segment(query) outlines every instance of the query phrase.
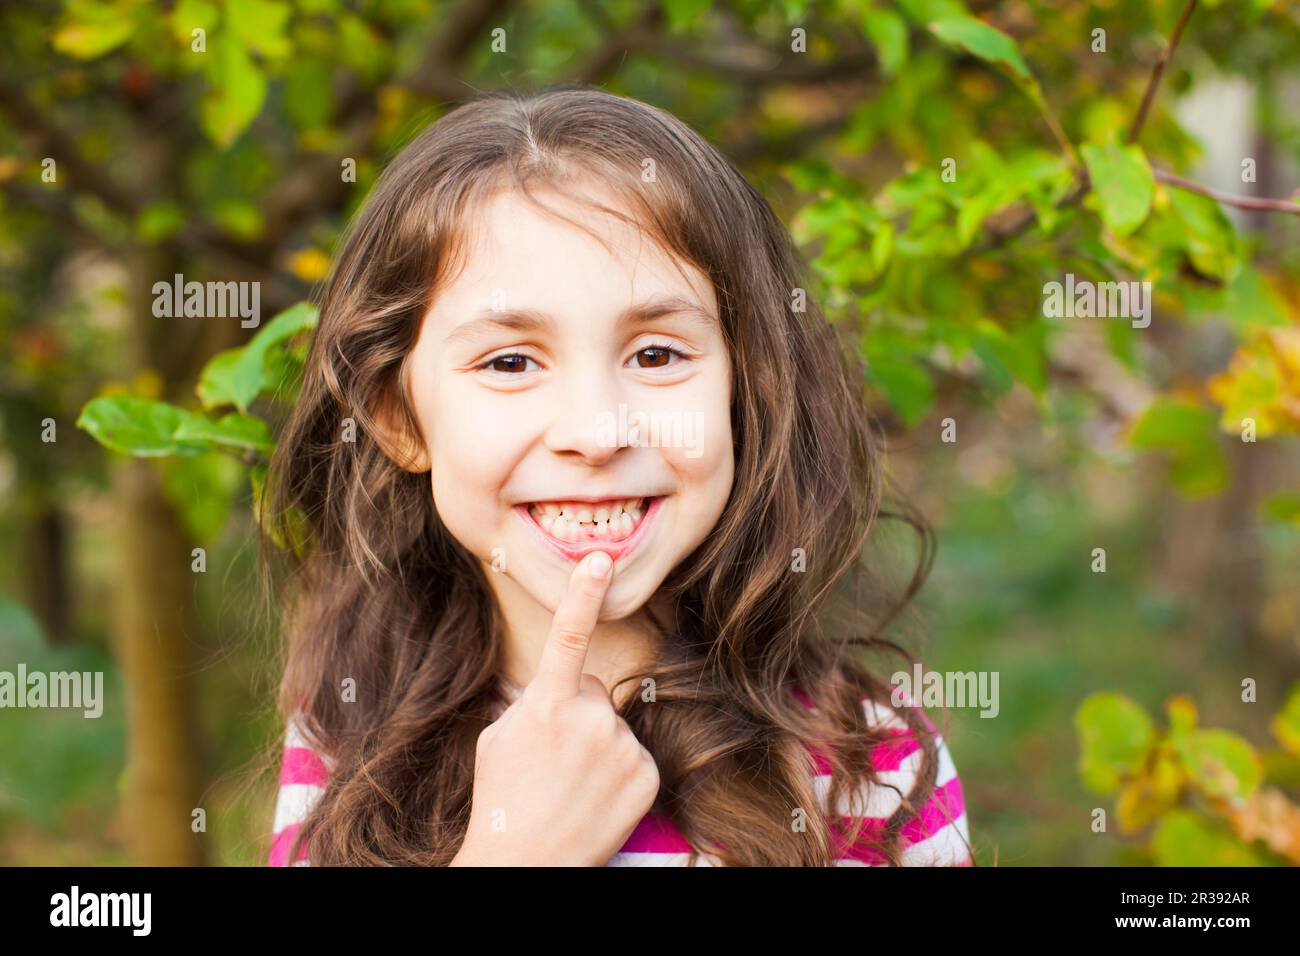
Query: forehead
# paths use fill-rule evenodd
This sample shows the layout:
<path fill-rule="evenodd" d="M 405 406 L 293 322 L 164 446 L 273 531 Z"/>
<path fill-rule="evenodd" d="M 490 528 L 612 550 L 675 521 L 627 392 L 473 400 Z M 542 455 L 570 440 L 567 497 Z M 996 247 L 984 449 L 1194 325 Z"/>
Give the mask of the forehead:
<path fill-rule="evenodd" d="M 697 267 L 662 248 L 649 234 L 612 214 L 547 189 L 533 193 L 547 210 L 513 189 L 501 189 L 485 197 L 481 204 L 467 215 L 464 254 L 457 271 L 440 286 L 428 317 L 434 321 L 450 322 L 482 308 L 533 308 L 563 315 L 616 314 L 631 305 L 657 295 L 673 294 L 694 300 L 716 317 L 717 301 L 712 283 Z M 633 213 L 607 188 L 593 183 L 583 185 L 584 194 L 632 218 Z"/>

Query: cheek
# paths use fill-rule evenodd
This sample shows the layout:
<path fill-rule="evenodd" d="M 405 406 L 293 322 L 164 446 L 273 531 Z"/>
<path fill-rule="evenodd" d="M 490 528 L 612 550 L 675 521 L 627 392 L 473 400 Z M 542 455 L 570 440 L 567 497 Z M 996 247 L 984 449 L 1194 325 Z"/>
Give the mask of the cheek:
<path fill-rule="evenodd" d="M 734 475 L 734 456 L 728 406 L 715 398 L 695 416 L 695 426 L 689 436 L 684 435 L 682 446 L 667 450 L 665 454 L 679 481 L 683 492 L 684 515 L 694 524 L 704 525 L 705 532 L 721 513 L 730 494 Z"/>
<path fill-rule="evenodd" d="M 472 535 L 477 528 L 486 531 L 495 529 L 500 509 L 500 491 L 509 473 L 512 457 L 507 446 L 509 432 L 498 423 L 486 421 L 481 403 L 477 411 L 469 401 L 458 405 L 432 401 L 425 431 L 429 435 L 432 489 L 435 505 L 445 524 L 463 541 L 463 533 Z"/>

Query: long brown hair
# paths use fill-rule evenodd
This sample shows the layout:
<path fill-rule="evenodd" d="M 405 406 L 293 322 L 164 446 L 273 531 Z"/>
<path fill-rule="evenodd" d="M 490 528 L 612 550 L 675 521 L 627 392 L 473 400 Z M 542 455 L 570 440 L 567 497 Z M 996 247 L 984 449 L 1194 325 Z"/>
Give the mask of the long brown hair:
<path fill-rule="evenodd" d="M 476 737 L 494 718 L 504 634 L 500 613 L 480 562 L 439 521 L 425 474 L 413 474 L 379 423 L 395 421 L 413 444 L 421 433 L 407 398 L 405 362 L 431 300 L 465 251 L 465 222 L 488 191 L 505 185 L 530 196 L 534 181 L 557 191 L 595 175 L 626 199 L 633 216 L 597 205 L 648 232 L 663 248 L 696 266 L 715 283 L 733 374 L 734 483 L 728 505 L 712 534 L 661 585 L 675 613 L 657 623 L 666 637 L 653 677 L 654 703 L 634 694 L 619 711 L 659 766 L 660 806 L 696 851 L 730 865 L 828 865 L 836 858 L 833 834 L 813 788 L 809 746 L 823 753 L 832 771 L 831 804 L 875 778 L 868 752 L 888 734 L 865 719 L 863 697 L 890 708 L 890 688 L 865 666 L 865 655 L 881 648 L 912 658 L 879 634 L 918 588 L 932 557 L 928 527 L 911 517 L 923 540 L 922 559 L 900 603 L 868 634 L 859 600 L 862 551 L 882 505 L 881 447 L 862 394 L 861 370 L 813 300 L 792 309 L 806 276 L 782 223 L 756 189 L 703 137 L 659 108 L 596 89 L 569 86 L 525 96 L 506 91 L 480 96 L 428 126 L 392 160 L 350 226 L 326 284 L 302 388 L 269 467 L 267 512 L 286 541 L 303 518 L 311 536 L 284 583 L 285 669 L 278 703 L 283 720 L 300 712 L 307 732 L 334 763 L 331 778 L 300 834 L 315 865 L 446 865 L 460 848 L 470 813 Z M 919 780 L 876 846 L 892 864 L 901 858 L 900 828 L 932 794 L 938 763 L 934 736 L 914 707 L 895 709 L 923 744 Z M 356 703 L 343 701 L 346 680 L 355 682 Z M 794 687 L 813 699 L 815 711 L 795 700 Z M 836 609 L 843 614 L 832 630 L 823 619 Z"/>

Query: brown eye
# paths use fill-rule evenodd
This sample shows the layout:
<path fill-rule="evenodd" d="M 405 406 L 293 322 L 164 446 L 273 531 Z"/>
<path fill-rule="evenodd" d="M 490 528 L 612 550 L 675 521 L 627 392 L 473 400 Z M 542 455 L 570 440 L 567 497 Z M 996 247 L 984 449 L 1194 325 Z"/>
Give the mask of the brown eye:
<path fill-rule="evenodd" d="M 646 369 L 668 367 L 672 365 L 672 356 L 685 360 L 690 358 L 678 349 L 663 345 L 656 345 L 643 348 L 636 353 L 638 358 L 638 367 Z M 649 356 L 648 361 L 641 361 L 641 356 Z"/>
<path fill-rule="evenodd" d="M 528 357 L 518 353 L 511 353 L 497 356 L 484 362 L 479 368 L 485 370 L 489 369 L 495 372 L 510 374 L 526 371 L 527 367 Z"/>
<path fill-rule="evenodd" d="M 654 347 L 643 349 L 637 354 L 640 356 L 650 356 L 650 361 L 640 361 L 640 367 L 646 368 L 661 367 L 668 364 L 670 357 L 668 349 Z"/>

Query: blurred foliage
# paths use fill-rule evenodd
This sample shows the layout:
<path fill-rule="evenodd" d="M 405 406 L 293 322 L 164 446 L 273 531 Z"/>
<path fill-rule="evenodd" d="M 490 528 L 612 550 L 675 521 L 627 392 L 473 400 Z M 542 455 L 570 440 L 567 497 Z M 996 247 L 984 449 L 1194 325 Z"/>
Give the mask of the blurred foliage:
<path fill-rule="evenodd" d="M 1284 210 L 1247 215 L 1172 182 L 1211 153 L 1169 106 L 1208 85 L 1242 79 L 1253 91 L 1249 158 L 1278 179 L 1300 163 L 1300 128 L 1287 104 L 1300 61 L 1300 23 L 1292 4 L 1262 0 L 1200 2 L 1145 114 L 1140 106 L 1184 1 L 751 0 L 520 4 L 445 0 L 54 0 L 0 8 L 0 414 L 18 508 L 76 499 L 106 486 L 103 457 L 75 439 L 43 446 L 35 422 L 70 419 L 107 449 L 156 461 L 167 497 L 196 541 L 215 542 L 252 489 L 255 518 L 277 423 L 296 395 L 316 310 L 303 300 L 328 271 L 331 248 L 388 158 L 417 130 L 481 88 L 590 81 L 672 110 L 729 153 L 783 213 L 811 264 L 815 294 L 867 363 L 867 391 L 892 432 L 907 434 L 958 407 L 963 429 L 1027 400 L 1045 429 L 1119 435 L 1128 450 L 1160 459 L 1176 492 L 1196 500 L 1234 489 L 1235 445 L 1293 441 L 1300 425 L 1300 217 Z M 1058 484 L 1060 467 L 1085 476 L 1108 467 L 1116 449 L 1061 459 L 1022 482 L 982 458 L 983 495 L 945 490 L 954 507 L 944 531 L 951 620 L 954 661 L 986 668 L 991 641 L 1016 642 L 1016 708 L 1004 708 L 1002 732 L 1026 752 L 1043 745 L 1035 726 L 1104 684 L 1151 680 L 1168 667 L 1132 636 L 1176 642 L 1176 613 L 1129 578 L 1101 585 L 1068 557 L 1092 548 L 1102 522 Z M 1190 700 L 1174 699 L 1159 729 L 1134 701 L 1103 693 L 1078 707 L 1085 783 L 1115 792 L 1121 831 L 1156 830 L 1136 860 L 1296 858 L 1271 837 L 1297 783 L 1278 759 L 1221 730 L 1197 730 Z M 243 344 L 214 348 L 195 322 L 149 328 L 129 311 L 132 261 L 156 253 L 187 273 L 260 278 L 283 310 Z M 1044 308 L 1045 285 L 1071 272 L 1080 282 L 1150 281 L 1154 321 L 1143 330 L 1117 318 L 1051 318 Z M 1245 520 L 1288 531 L 1300 527 L 1300 489 L 1271 495 Z M 1080 365 L 1079 335 L 1099 342 L 1108 367 L 1143 386 L 1141 407 L 1118 400 L 1096 354 Z M 1070 618 L 1077 640 L 1052 646 L 1014 628 L 1028 610 L 1042 623 Z M 58 793 L 23 768 L 24 791 L 50 807 L 91 782 Z M 1274 733 L 1294 759 L 1296 693 L 1278 714 Z M 977 737 L 970 750 L 990 768 L 1024 755 L 982 750 Z M 1121 635 L 1098 649 L 1086 642 L 1090 629 Z M 43 179 L 43 159 L 58 156 L 58 178 Z M 1006 574 L 995 587 L 979 578 L 985 566 Z M 1236 195 L 1266 195 L 1244 179 Z M 1150 545 L 1134 530 L 1130 555 Z"/>
<path fill-rule="evenodd" d="M 1079 707 L 1075 719 L 1080 745 L 1080 771 L 1093 793 L 1116 796 L 1115 812 L 1120 833 L 1133 834 L 1152 827 L 1149 850 L 1155 866 L 1210 866 L 1300 864 L 1300 808 L 1278 787 L 1265 785 L 1266 779 L 1293 786 L 1300 781 L 1300 686 L 1295 684 L 1271 726 L 1283 749 L 1262 755 L 1244 739 L 1231 731 L 1198 727 L 1196 707 L 1189 697 L 1178 696 L 1166 701 L 1167 727 L 1158 728 L 1143 708 L 1125 695 L 1105 692 L 1090 695 Z"/>

